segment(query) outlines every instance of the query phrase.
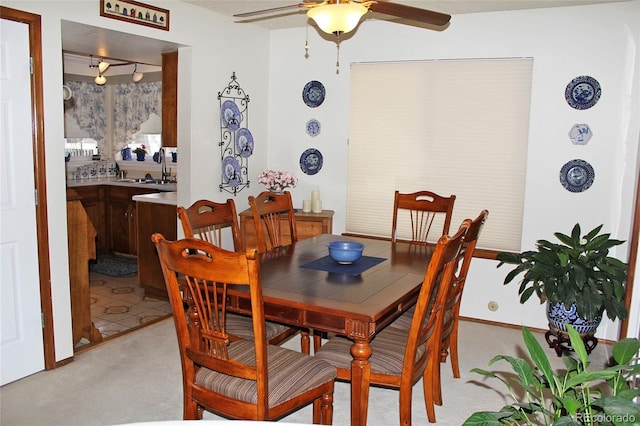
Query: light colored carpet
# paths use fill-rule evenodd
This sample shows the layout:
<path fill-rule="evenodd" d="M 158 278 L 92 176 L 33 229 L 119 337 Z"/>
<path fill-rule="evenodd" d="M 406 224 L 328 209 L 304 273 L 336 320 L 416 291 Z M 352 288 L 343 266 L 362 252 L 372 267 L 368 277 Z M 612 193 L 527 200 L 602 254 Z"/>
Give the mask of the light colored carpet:
<path fill-rule="evenodd" d="M 0 422 L 1 426 L 114 425 L 127 423 L 170 420 L 182 419 L 181 370 L 174 327 L 171 318 L 115 339 L 78 355 L 74 362 L 57 369 L 38 373 L 0 388 Z M 484 380 L 478 375 L 468 371 L 474 367 L 485 368 L 492 357 L 498 354 L 525 355 L 520 330 L 462 321 L 460 329 L 461 337 L 461 379 L 452 378 L 450 363 L 442 364 L 443 394 L 444 405 L 436 407 L 437 425 L 460 426 L 472 412 L 483 410 L 497 410 L 506 402 L 501 384 L 496 381 L 485 381 L 486 386 L 471 383 L 472 380 Z M 371 388 L 369 401 L 368 424 L 374 426 L 386 426 L 398 424 L 398 392 L 390 389 Z M 347 425 L 349 421 L 350 392 L 348 383 L 337 383 L 334 398 L 334 425 Z M 421 381 L 414 386 L 413 403 L 413 425 L 427 425 Z M 280 421 L 293 423 L 313 423 L 310 405 Z M 600 343 L 591 356 L 592 365 L 603 365 L 609 356 L 610 346 Z M 550 348 L 548 354 L 556 368 L 562 368 L 561 361 Z M 294 338 L 284 345 L 299 350 L 299 338 Z M 204 419 L 215 420 L 221 418 L 205 411 Z M 491 370 L 502 369 L 509 371 L 508 366 L 497 364 Z M 542 335 L 537 335 L 543 347 L 547 346 Z"/>

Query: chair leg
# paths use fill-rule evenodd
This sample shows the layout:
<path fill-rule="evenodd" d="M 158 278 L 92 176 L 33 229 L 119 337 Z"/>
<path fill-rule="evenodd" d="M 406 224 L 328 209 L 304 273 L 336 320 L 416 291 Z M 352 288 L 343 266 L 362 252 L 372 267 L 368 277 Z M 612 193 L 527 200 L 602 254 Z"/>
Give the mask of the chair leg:
<path fill-rule="evenodd" d="M 327 333 L 323 333 L 316 330 L 313 331 L 314 352 L 315 353 L 319 350 L 322 345 L 322 340 L 323 336 Z"/>
<path fill-rule="evenodd" d="M 305 354 L 310 354 L 310 343 L 309 330 L 303 329 L 300 331 L 301 337 L 301 352 Z"/>
<path fill-rule="evenodd" d="M 458 353 L 458 325 L 457 321 L 456 321 L 451 332 L 450 337 L 450 357 L 452 370 L 454 378 L 460 378 L 459 362 Z"/>
<path fill-rule="evenodd" d="M 401 386 L 399 394 L 399 408 L 400 426 L 410 426 L 412 423 L 412 387 L 409 383 L 409 386 Z"/>
<path fill-rule="evenodd" d="M 333 393 L 322 394 L 322 397 L 316 399 L 313 403 L 313 424 L 332 425 L 333 409 Z"/>
<path fill-rule="evenodd" d="M 194 400 L 192 400 L 190 395 L 185 395 L 183 403 L 183 420 L 198 420 L 202 419 L 203 411 Z"/>
<path fill-rule="evenodd" d="M 434 385 L 432 379 L 426 375 L 423 375 L 423 387 L 424 397 L 427 414 L 428 421 L 431 423 L 435 423 L 436 421 L 434 401 L 434 397 L 433 395 L 434 389 Z"/>

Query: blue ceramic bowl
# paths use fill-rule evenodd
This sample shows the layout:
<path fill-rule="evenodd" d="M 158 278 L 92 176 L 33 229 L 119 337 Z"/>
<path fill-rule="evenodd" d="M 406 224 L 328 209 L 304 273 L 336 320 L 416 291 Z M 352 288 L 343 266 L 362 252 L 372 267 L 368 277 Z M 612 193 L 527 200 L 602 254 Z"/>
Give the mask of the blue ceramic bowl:
<path fill-rule="evenodd" d="M 351 241 L 335 241 L 328 244 L 329 254 L 331 258 L 341 264 L 350 264 L 360 259 L 364 248 L 364 245 L 360 243 Z"/>

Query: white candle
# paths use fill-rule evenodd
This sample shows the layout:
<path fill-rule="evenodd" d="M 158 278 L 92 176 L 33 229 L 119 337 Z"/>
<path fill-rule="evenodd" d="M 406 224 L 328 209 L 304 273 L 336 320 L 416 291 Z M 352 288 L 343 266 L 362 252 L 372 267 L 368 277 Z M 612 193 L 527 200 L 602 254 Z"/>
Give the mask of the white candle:
<path fill-rule="evenodd" d="M 311 200 L 303 200 L 303 212 L 311 212 Z"/>
<path fill-rule="evenodd" d="M 320 191 L 318 190 L 313 190 L 311 194 L 311 201 L 316 201 L 320 200 Z"/>
<path fill-rule="evenodd" d="M 312 200 L 311 203 L 312 211 L 315 213 L 321 213 L 322 211 L 322 201 L 320 200 Z"/>

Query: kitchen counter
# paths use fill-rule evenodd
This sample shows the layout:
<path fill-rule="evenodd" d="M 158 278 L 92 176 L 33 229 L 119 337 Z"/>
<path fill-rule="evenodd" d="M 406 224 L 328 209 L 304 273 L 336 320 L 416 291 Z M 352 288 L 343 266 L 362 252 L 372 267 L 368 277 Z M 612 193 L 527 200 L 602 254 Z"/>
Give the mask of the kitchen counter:
<path fill-rule="evenodd" d="M 67 188 L 71 188 L 97 185 L 116 186 L 120 186 L 140 188 L 148 188 L 166 192 L 173 192 L 177 191 L 177 183 L 170 183 L 162 184 L 156 183 L 136 182 L 132 179 L 121 180 L 115 177 L 109 177 L 107 178 L 100 178 L 80 180 L 79 181 L 71 180 L 67 180 Z"/>
<path fill-rule="evenodd" d="M 162 192 L 158 193 L 137 195 L 132 197 L 132 201 L 140 202 L 153 203 L 177 206 L 177 192 Z M 164 187 L 171 184 L 165 184 Z"/>

